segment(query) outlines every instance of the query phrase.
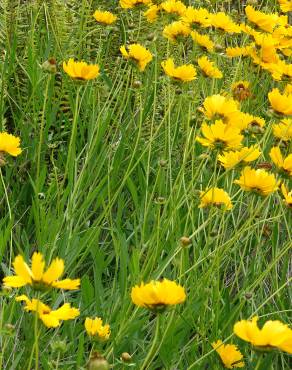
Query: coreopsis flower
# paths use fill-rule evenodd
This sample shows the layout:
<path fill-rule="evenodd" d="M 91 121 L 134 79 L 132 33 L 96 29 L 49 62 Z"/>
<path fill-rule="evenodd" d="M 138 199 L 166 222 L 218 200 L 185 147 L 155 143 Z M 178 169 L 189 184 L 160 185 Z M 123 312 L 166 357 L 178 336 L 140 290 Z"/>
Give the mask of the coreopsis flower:
<path fill-rule="evenodd" d="M 269 152 L 270 157 L 275 165 L 281 170 L 283 171 L 290 176 L 292 176 L 292 154 L 288 155 L 285 159 L 283 156 L 279 147 L 272 147 L 270 153 Z"/>
<path fill-rule="evenodd" d="M 108 340 L 110 335 L 110 326 L 107 324 L 103 325 L 102 319 L 98 317 L 96 317 L 93 319 L 87 317 L 85 321 L 85 328 L 88 335 L 95 338 L 102 340 Z"/>
<path fill-rule="evenodd" d="M 142 282 L 140 286 L 137 285 L 132 288 L 131 295 L 132 300 L 134 304 L 140 307 L 144 307 L 156 311 L 161 311 L 170 306 L 182 303 L 185 301 L 186 297 L 185 289 L 181 286 L 175 282 L 167 279 L 163 279 L 162 281 L 152 281 L 149 283 L 145 284 Z"/>
<path fill-rule="evenodd" d="M 66 73 L 72 78 L 78 80 L 89 80 L 94 79 L 99 76 L 100 70 L 100 69 L 98 65 L 88 64 L 87 63 L 82 61 L 80 62 L 75 62 L 74 59 L 70 58 L 67 62 L 63 61 L 63 68 Z"/>
<path fill-rule="evenodd" d="M 251 96 L 251 92 L 249 88 L 250 87 L 250 83 L 247 81 L 237 81 L 231 85 L 231 88 L 234 99 L 239 100 L 237 101 L 242 101 L 247 99 Z"/>
<path fill-rule="evenodd" d="M 285 199 L 284 201 L 287 207 L 292 208 L 292 190 L 288 192 L 288 191 L 285 185 L 283 183 L 281 186 L 281 190 L 283 195 Z"/>
<path fill-rule="evenodd" d="M 247 5 L 249 6 L 246 6 L 245 11 L 247 17 L 250 22 L 255 24 L 264 31 L 271 33 L 272 33 L 275 27 L 279 25 L 285 26 L 288 22 L 287 17 L 283 16 L 279 16 L 278 14 L 274 13 L 270 14 L 266 14 L 260 11 L 256 11 L 251 5 Z"/>
<path fill-rule="evenodd" d="M 278 88 L 274 88 L 268 95 L 268 98 L 272 107 L 275 112 L 286 115 L 292 115 L 292 94 L 281 94 Z"/>
<path fill-rule="evenodd" d="M 248 166 L 242 170 L 241 175 L 239 179 L 234 181 L 234 183 L 240 185 L 241 188 L 246 191 L 253 191 L 260 194 L 260 195 L 267 196 L 269 195 L 278 189 L 278 182 L 273 174 L 268 172 L 263 169 L 259 169 L 255 170 Z"/>
<path fill-rule="evenodd" d="M 214 349 L 219 355 L 222 362 L 225 367 L 226 368 L 231 369 L 236 368 L 240 368 L 244 367 L 243 356 L 236 345 L 230 344 L 226 344 L 226 345 L 220 340 L 216 341 L 218 342 L 214 342 L 213 341 L 212 346 Z"/>
<path fill-rule="evenodd" d="M 176 14 L 180 16 L 181 16 L 185 13 L 186 9 L 186 8 L 185 4 L 181 1 L 177 0 L 166 0 L 168 1 L 163 1 L 160 5 L 161 9 L 166 12 L 170 14 Z"/>
<path fill-rule="evenodd" d="M 292 1 L 290 0 L 278 0 L 278 1 L 280 5 L 281 11 L 287 13 L 287 12 L 291 12 L 292 10 Z"/>
<path fill-rule="evenodd" d="M 206 8 L 194 8 L 191 6 L 189 6 L 184 13 L 182 17 L 182 20 L 187 23 L 191 25 L 200 25 L 204 27 L 209 27 L 211 24 L 211 15 Z"/>
<path fill-rule="evenodd" d="M 121 7 L 125 9 L 129 9 L 133 8 L 138 5 L 147 5 L 151 3 L 153 1 L 151 0 L 120 0 L 119 2 Z"/>
<path fill-rule="evenodd" d="M 274 136 L 279 139 L 286 142 L 292 140 L 292 119 L 283 119 L 278 123 L 273 125 L 272 127 Z"/>
<path fill-rule="evenodd" d="M 58 257 L 54 259 L 46 270 L 44 270 L 45 262 L 42 254 L 35 251 L 32 257 L 31 268 L 26 264 L 22 256 L 18 254 L 13 263 L 15 274 L 16 275 L 4 277 L 3 282 L 5 286 L 16 288 L 22 287 L 26 285 L 31 285 L 35 289 L 51 288 L 56 288 L 68 290 L 74 290 L 78 288 L 80 284 L 80 279 L 76 279 L 72 280 L 67 278 L 63 280 L 57 280 L 62 276 L 64 269 L 64 261 Z"/>
<path fill-rule="evenodd" d="M 211 14 L 210 18 L 212 26 L 223 31 L 227 33 L 241 33 L 241 27 L 234 22 L 233 21 L 226 13 L 222 12 L 218 12 L 218 13 Z"/>
<path fill-rule="evenodd" d="M 261 154 L 261 153 L 257 146 L 254 146 L 250 147 L 243 147 L 241 150 L 237 151 L 231 151 L 225 152 L 221 155 L 218 155 L 218 159 L 222 166 L 226 169 L 230 169 L 240 164 L 245 164 L 256 160 Z"/>
<path fill-rule="evenodd" d="M 230 120 L 229 119 L 228 124 L 232 126 L 237 127 L 242 131 L 243 130 L 248 130 L 254 131 L 255 129 L 259 129 L 261 130 L 265 125 L 265 121 L 263 118 L 239 111 L 238 110 L 237 114 L 234 114 Z"/>
<path fill-rule="evenodd" d="M 96 10 L 93 15 L 93 16 L 98 23 L 109 25 L 114 23 L 117 19 L 117 16 L 116 16 L 112 13 L 108 11 L 104 11 Z"/>
<path fill-rule="evenodd" d="M 20 147 L 20 138 L 8 133 L 4 132 L 0 132 L 0 155 L 6 153 L 10 155 L 15 157 L 21 154 L 22 153 L 22 149 Z"/>
<path fill-rule="evenodd" d="M 257 347 L 263 350 L 268 350 L 271 348 L 277 348 L 288 353 L 292 354 L 292 330 L 288 326 L 277 320 L 270 320 L 265 323 L 261 329 L 257 326 L 258 317 L 255 317 L 250 320 L 241 320 L 235 324 L 233 330 L 236 335 L 243 340 L 249 342 L 255 347 Z"/>
<path fill-rule="evenodd" d="M 284 93 L 288 95 L 288 94 L 292 94 L 292 84 L 287 84 L 284 89 Z"/>
<path fill-rule="evenodd" d="M 211 206 L 221 207 L 222 206 L 227 210 L 231 210 L 233 206 L 230 197 L 227 192 L 226 192 L 222 189 L 215 187 L 214 188 L 210 188 L 209 190 L 200 192 L 200 203 L 199 208 L 203 208 Z"/>
<path fill-rule="evenodd" d="M 205 122 L 202 124 L 201 129 L 202 135 L 205 137 L 196 137 L 196 140 L 204 146 L 212 148 L 222 149 L 226 150 L 237 149 L 241 147 L 243 138 L 243 134 L 242 136 L 239 129 L 231 126 L 222 122 L 222 120 L 218 120 L 213 124 L 209 125 Z"/>
<path fill-rule="evenodd" d="M 134 61 L 134 62 L 138 67 L 142 73 L 145 69 L 148 63 L 152 61 L 153 57 L 150 51 L 141 45 L 139 44 L 132 44 L 128 46 L 122 46 L 121 45 L 120 50 L 124 58 Z"/>
<path fill-rule="evenodd" d="M 202 57 L 197 60 L 199 66 L 203 72 L 205 76 L 206 76 L 217 79 L 221 79 L 223 76 L 222 72 L 213 64 L 215 63 L 211 61 L 205 56 Z"/>
<path fill-rule="evenodd" d="M 155 5 L 150 5 L 148 9 L 143 13 L 149 23 L 152 23 L 156 21 L 157 20 L 160 9 L 160 7 L 159 6 L 154 4 Z"/>
<path fill-rule="evenodd" d="M 68 303 L 63 304 L 62 306 L 55 310 L 52 310 L 50 307 L 39 300 L 33 298 L 31 301 L 25 294 L 20 296 L 16 297 L 16 301 L 20 301 L 25 303 L 24 310 L 30 312 L 28 311 L 36 312 L 39 318 L 44 324 L 47 328 L 54 328 L 60 326 L 62 321 L 74 319 L 80 315 L 79 309 L 73 307 Z"/>
<path fill-rule="evenodd" d="M 190 35 L 195 42 L 203 48 L 207 50 L 209 52 L 213 52 L 214 50 L 214 42 L 210 39 L 208 35 L 204 35 L 197 32 L 196 31 L 192 31 Z"/>
<path fill-rule="evenodd" d="M 245 57 L 250 55 L 251 51 L 254 47 L 254 44 L 249 45 L 244 47 L 227 47 L 225 51 L 226 55 L 230 58 L 239 57 Z"/>
<path fill-rule="evenodd" d="M 166 60 L 161 62 L 161 65 L 165 73 L 170 77 L 176 80 L 176 81 L 187 82 L 193 81 L 196 77 L 196 71 L 195 67 L 191 64 L 185 65 L 183 65 L 176 67 L 172 58 L 170 58 Z"/>
<path fill-rule="evenodd" d="M 204 101 L 202 111 L 205 116 L 210 119 L 219 118 L 223 119 L 227 123 L 232 117 L 237 116 L 238 112 L 239 112 L 238 107 L 238 102 L 230 98 L 226 98 L 226 97 L 222 95 L 217 94 L 207 97 Z"/>
<path fill-rule="evenodd" d="M 191 30 L 189 26 L 185 23 L 181 21 L 175 21 L 166 26 L 165 27 L 163 31 L 163 36 L 167 38 L 171 41 L 176 42 L 181 37 L 185 37 L 189 35 L 190 35 Z"/>
<path fill-rule="evenodd" d="M 266 34 L 262 34 L 259 36 L 255 37 L 256 44 L 260 47 L 260 49 L 259 56 L 262 62 L 267 63 L 271 63 L 275 64 L 279 62 L 280 58 L 277 52 L 277 47 L 279 43 L 278 41 L 274 39 L 272 35 Z"/>

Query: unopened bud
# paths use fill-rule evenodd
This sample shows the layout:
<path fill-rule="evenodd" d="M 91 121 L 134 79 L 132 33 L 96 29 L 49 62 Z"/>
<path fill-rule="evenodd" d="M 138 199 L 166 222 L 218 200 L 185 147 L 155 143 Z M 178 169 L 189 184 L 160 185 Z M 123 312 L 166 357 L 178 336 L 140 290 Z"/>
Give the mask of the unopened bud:
<path fill-rule="evenodd" d="M 188 237 L 184 236 L 180 238 L 180 243 L 181 241 L 182 246 L 187 246 L 191 244 L 191 239 Z"/>
<path fill-rule="evenodd" d="M 138 80 L 136 80 L 134 81 L 132 86 L 134 87 L 132 88 L 140 88 L 142 86 L 142 82 Z"/>
<path fill-rule="evenodd" d="M 149 41 L 153 41 L 155 38 L 155 33 L 151 33 L 147 36 L 147 40 Z"/>
<path fill-rule="evenodd" d="M 215 50 L 218 52 L 223 52 L 224 50 L 224 48 L 221 44 L 217 43 L 216 45 L 215 43 Z"/>
<path fill-rule="evenodd" d="M 165 167 L 167 165 L 167 161 L 162 159 L 159 161 L 159 165 L 162 167 Z"/>
<path fill-rule="evenodd" d="M 65 341 L 63 340 L 56 340 L 51 343 L 51 345 L 52 351 L 61 352 L 61 353 L 65 353 L 67 349 L 67 345 Z"/>
<path fill-rule="evenodd" d="M 94 352 L 89 361 L 88 366 L 87 365 L 88 370 L 109 370 L 110 368 L 109 364 L 105 358 L 98 353 L 96 352 Z"/>
<path fill-rule="evenodd" d="M 132 361 L 132 357 L 129 353 L 125 352 L 124 351 L 121 355 L 121 360 L 125 362 L 130 362 Z"/>
<path fill-rule="evenodd" d="M 10 332 L 13 332 L 15 330 L 15 326 L 11 324 L 7 323 L 6 325 L 5 323 L 5 329 Z"/>
<path fill-rule="evenodd" d="M 245 294 L 245 298 L 248 300 L 251 299 L 253 294 L 250 292 L 246 292 Z"/>
<path fill-rule="evenodd" d="M 258 4 L 258 1 L 256 0 L 247 0 L 246 3 L 248 5 L 253 5 L 253 6 Z"/>
<path fill-rule="evenodd" d="M 41 65 L 43 66 L 41 66 L 44 71 L 51 73 L 56 73 L 57 71 L 57 66 L 55 58 L 50 58 Z"/>

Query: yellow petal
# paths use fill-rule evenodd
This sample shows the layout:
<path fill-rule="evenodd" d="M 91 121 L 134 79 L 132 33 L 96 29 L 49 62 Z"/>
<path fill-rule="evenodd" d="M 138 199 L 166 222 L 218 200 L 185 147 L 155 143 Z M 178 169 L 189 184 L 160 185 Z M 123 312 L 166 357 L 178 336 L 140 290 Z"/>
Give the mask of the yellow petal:
<path fill-rule="evenodd" d="M 35 252 L 32 257 L 32 269 L 33 279 L 37 281 L 40 281 L 42 278 L 45 264 L 42 254 L 38 252 Z"/>
<path fill-rule="evenodd" d="M 74 290 L 79 288 L 80 284 L 80 279 L 63 279 L 65 280 L 56 281 L 52 283 L 52 286 L 56 288 L 67 290 Z"/>
<path fill-rule="evenodd" d="M 43 275 L 43 279 L 42 279 L 45 283 L 50 284 L 54 281 L 60 278 L 63 273 L 64 269 L 64 262 L 62 259 L 58 258 L 57 258 L 53 260 L 51 264 Z"/>
<path fill-rule="evenodd" d="M 30 269 L 26 263 L 24 261 L 23 257 L 20 255 L 18 255 L 15 259 L 13 263 L 14 268 L 16 275 L 20 276 L 25 282 L 31 284 L 32 280 L 32 273 Z"/>

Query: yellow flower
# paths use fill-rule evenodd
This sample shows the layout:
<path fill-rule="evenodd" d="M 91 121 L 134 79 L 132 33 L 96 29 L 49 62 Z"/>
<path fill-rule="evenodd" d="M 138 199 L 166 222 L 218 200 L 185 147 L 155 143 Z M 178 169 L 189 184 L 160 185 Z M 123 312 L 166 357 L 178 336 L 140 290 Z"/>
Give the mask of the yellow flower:
<path fill-rule="evenodd" d="M 286 16 L 279 16 L 275 13 L 271 14 L 266 14 L 260 11 L 256 11 L 252 6 L 248 5 L 247 7 L 246 5 L 245 12 L 247 17 L 249 21 L 255 24 L 260 28 L 265 31 L 271 33 L 276 26 L 279 25 L 285 26 L 288 22 Z"/>
<path fill-rule="evenodd" d="M 39 300 L 35 299 L 30 300 L 26 295 L 22 295 L 17 297 L 16 296 L 16 301 L 21 301 L 25 302 L 25 308 L 24 306 L 25 311 L 31 311 L 36 312 L 38 316 L 42 321 L 46 327 L 50 328 L 54 328 L 60 326 L 62 321 L 73 319 L 80 315 L 80 311 L 73 307 L 71 307 L 69 303 L 66 303 L 56 310 L 53 310 L 48 306 Z"/>
<path fill-rule="evenodd" d="M 277 348 L 288 353 L 292 354 L 292 330 L 288 326 L 277 320 L 275 321 L 270 320 L 265 323 L 261 329 L 257 326 L 258 317 L 255 317 L 250 320 L 244 320 L 237 322 L 234 326 L 234 333 L 240 338 L 250 343 L 254 346 L 263 349 L 268 349 L 271 347 Z"/>
<path fill-rule="evenodd" d="M 131 295 L 132 300 L 134 304 L 140 307 L 144 307 L 149 309 L 158 310 L 162 310 L 168 306 L 179 304 L 185 302 L 186 296 L 185 289 L 181 286 L 177 284 L 173 281 L 166 279 L 161 280 L 163 281 L 152 281 L 149 283 L 145 284 L 142 282 L 140 286 L 136 285 L 136 286 L 132 288 Z"/>
<path fill-rule="evenodd" d="M 165 61 L 161 61 L 161 65 L 165 73 L 169 76 L 173 78 L 178 81 L 186 82 L 190 82 L 196 78 L 196 71 L 195 67 L 191 64 L 185 65 L 183 65 L 176 67 L 172 58 L 170 58 Z"/>
<path fill-rule="evenodd" d="M 213 64 L 215 63 L 211 61 L 205 56 L 202 57 L 198 59 L 198 64 L 201 69 L 205 75 L 212 78 L 221 79 L 223 76 L 222 72 Z"/>
<path fill-rule="evenodd" d="M 269 152 L 270 157 L 275 165 L 280 169 L 282 170 L 290 176 L 292 176 L 292 154 L 289 155 L 285 158 L 283 158 L 281 151 L 279 147 L 272 147 L 270 153 Z"/>
<path fill-rule="evenodd" d="M 217 12 L 219 13 L 212 14 L 210 15 L 211 25 L 216 28 L 220 29 L 225 32 L 228 33 L 241 33 L 241 27 L 235 23 L 233 21 L 228 15 L 223 12 Z"/>
<path fill-rule="evenodd" d="M 284 89 L 284 93 L 288 95 L 288 94 L 292 94 L 292 84 L 287 84 Z"/>
<path fill-rule="evenodd" d="M 21 154 L 22 152 L 21 148 L 20 147 L 20 138 L 8 133 L 4 132 L 0 132 L 0 154 L 3 153 L 7 153 L 15 157 Z"/>
<path fill-rule="evenodd" d="M 248 166 L 242 170 L 241 177 L 237 180 L 234 181 L 234 183 L 240 185 L 241 188 L 246 191 L 254 191 L 264 196 L 268 196 L 269 195 L 278 189 L 278 183 L 274 175 L 262 169 L 253 170 Z"/>
<path fill-rule="evenodd" d="M 165 27 L 163 31 L 163 36 L 174 42 L 178 41 L 178 38 L 187 36 L 190 34 L 191 30 L 188 25 L 181 21 L 175 21 Z"/>
<path fill-rule="evenodd" d="M 274 88 L 268 95 L 269 100 L 274 111 L 281 114 L 288 115 L 292 115 L 292 94 L 282 94 L 280 93 L 278 88 Z"/>
<path fill-rule="evenodd" d="M 200 25 L 204 27 L 207 27 L 211 25 L 211 15 L 206 8 L 194 8 L 190 6 L 186 9 L 186 10 L 182 17 L 183 21 L 189 24 L 196 24 Z"/>
<path fill-rule="evenodd" d="M 104 24 L 109 25 L 113 23 L 117 20 L 117 16 L 108 11 L 104 11 L 96 10 L 93 15 L 93 16 L 98 23 L 100 23 Z"/>
<path fill-rule="evenodd" d="M 149 23 L 152 23 L 156 21 L 158 17 L 158 15 L 160 8 L 158 5 L 152 5 L 143 13 Z"/>
<path fill-rule="evenodd" d="M 251 96 L 251 93 L 249 87 L 250 87 L 250 83 L 247 81 L 237 81 L 231 85 L 231 89 L 233 94 L 234 99 L 241 101 L 245 100 Z"/>
<path fill-rule="evenodd" d="M 153 58 L 151 52 L 141 45 L 139 44 L 132 44 L 127 47 L 121 45 L 120 50 L 123 56 L 127 59 L 133 60 L 137 65 L 140 71 L 144 71 L 147 65 Z"/>
<path fill-rule="evenodd" d="M 192 31 L 191 34 L 192 39 L 199 45 L 203 48 L 210 52 L 214 51 L 214 42 L 210 39 L 208 35 L 204 35 L 199 33 L 195 31 Z"/>
<path fill-rule="evenodd" d="M 120 0 L 119 2 L 121 7 L 125 9 L 129 9 L 133 8 L 138 5 L 146 5 L 150 4 L 152 0 Z"/>
<path fill-rule="evenodd" d="M 160 5 L 161 9 L 168 13 L 172 13 L 181 16 L 185 13 L 186 9 L 186 7 L 181 1 L 177 0 L 169 0 L 162 2 Z"/>
<path fill-rule="evenodd" d="M 71 78 L 79 80 L 90 80 L 95 78 L 99 75 L 100 71 L 99 66 L 97 65 L 90 65 L 85 62 L 75 62 L 74 59 L 70 58 L 68 62 L 63 62 L 63 68 L 64 70 Z"/>
<path fill-rule="evenodd" d="M 292 189 L 289 193 L 288 191 L 284 184 L 281 185 L 281 190 L 283 195 L 285 199 L 286 206 L 290 208 L 292 208 Z"/>
<path fill-rule="evenodd" d="M 243 356 L 241 353 L 238 349 L 236 345 L 227 344 L 226 346 L 221 340 L 217 340 L 219 341 L 212 343 L 212 346 L 216 351 L 219 355 L 221 359 L 224 366 L 229 369 L 237 368 L 241 368 L 245 366 L 243 360 L 242 362 Z"/>
<path fill-rule="evenodd" d="M 80 279 L 76 279 L 72 280 L 70 279 L 58 280 L 63 273 L 64 269 L 64 260 L 57 258 L 55 258 L 47 269 L 48 270 L 44 271 L 45 263 L 42 254 L 38 252 L 34 252 L 32 259 L 31 268 L 26 264 L 22 256 L 18 255 L 15 259 L 13 263 L 14 270 L 16 275 L 12 276 L 8 276 L 3 279 L 3 282 L 5 286 L 16 288 L 22 287 L 26 285 L 31 285 L 33 288 L 38 289 L 47 288 L 51 287 L 68 290 L 74 290 L 78 288 L 80 284 Z"/>
<path fill-rule="evenodd" d="M 202 124 L 201 131 L 204 137 L 202 138 L 197 136 L 196 139 L 199 142 L 204 146 L 212 148 L 217 148 L 226 150 L 231 149 L 236 149 L 241 147 L 241 143 L 244 137 L 240 134 L 240 130 L 237 128 L 224 123 L 220 120 L 216 120 L 214 124 L 209 125 L 205 122 Z"/>
<path fill-rule="evenodd" d="M 227 56 L 231 58 L 243 56 L 243 57 L 248 56 L 249 56 L 253 47 L 252 43 L 251 45 L 244 47 L 227 47 L 225 51 Z"/>
<path fill-rule="evenodd" d="M 85 327 L 86 331 L 90 336 L 100 338 L 98 339 L 104 340 L 108 340 L 110 335 L 110 327 L 108 324 L 104 325 L 101 318 L 96 317 L 93 319 L 87 317 L 85 321 Z"/>
<path fill-rule="evenodd" d="M 281 7 L 282 12 L 291 12 L 292 10 L 292 1 L 290 0 L 278 0 L 278 1 L 280 5 L 280 9 Z"/>
<path fill-rule="evenodd" d="M 237 114 L 234 114 L 230 120 L 228 122 L 229 125 L 236 127 L 238 127 L 241 131 L 244 130 L 256 128 L 263 128 L 265 125 L 265 121 L 263 118 L 251 115 L 250 114 L 239 111 L 238 110 Z"/>
<path fill-rule="evenodd" d="M 251 147 L 243 147 L 241 150 L 237 151 L 233 151 L 225 152 L 221 155 L 218 155 L 218 159 L 222 166 L 226 169 L 230 169 L 241 163 L 246 163 L 254 161 L 261 155 L 261 153 L 257 146 L 253 146 Z"/>
<path fill-rule="evenodd" d="M 212 188 L 207 191 L 201 191 L 200 194 L 200 203 L 199 208 L 202 208 L 207 207 L 211 205 L 218 207 L 223 205 L 225 209 L 228 210 L 232 209 L 233 206 L 230 198 L 227 192 L 226 192 L 222 189 L 215 187 L 216 188 Z"/>
<path fill-rule="evenodd" d="M 273 132 L 274 136 L 284 141 L 288 141 L 292 140 L 292 119 L 284 119 L 279 122 L 281 123 L 275 124 L 273 126 Z"/>
<path fill-rule="evenodd" d="M 218 94 L 217 95 L 213 95 L 206 98 L 204 101 L 202 110 L 205 116 L 210 119 L 217 118 L 221 118 L 225 121 L 227 122 L 232 119 L 232 117 L 236 116 L 238 112 L 238 104 L 239 103 L 234 100 Z"/>

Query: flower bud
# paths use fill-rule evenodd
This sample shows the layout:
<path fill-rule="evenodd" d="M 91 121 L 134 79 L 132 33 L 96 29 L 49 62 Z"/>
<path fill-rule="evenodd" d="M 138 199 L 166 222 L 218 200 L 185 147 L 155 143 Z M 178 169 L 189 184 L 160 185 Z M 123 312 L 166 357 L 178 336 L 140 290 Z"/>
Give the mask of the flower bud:
<path fill-rule="evenodd" d="M 136 80 L 134 81 L 132 86 L 134 87 L 132 88 L 140 88 L 142 86 L 142 82 L 138 80 Z"/>
<path fill-rule="evenodd" d="M 184 236 L 180 238 L 181 245 L 185 247 L 186 246 L 190 245 L 191 243 L 191 239 L 188 237 Z"/>
<path fill-rule="evenodd" d="M 45 72 L 52 73 L 56 73 L 57 71 L 57 66 L 55 58 L 49 58 L 48 60 L 43 63 L 41 67 Z"/>
<path fill-rule="evenodd" d="M 52 351 L 61 352 L 61 353 L 65 353 L 67 349 L 67 345 L 65 340 L 56 340 L 51 343 L 51 345 Z"/>
<path fill-rule="evenodd" d="M 88 370 L 109 370 L 110 368 L 109 364 L 106 359 L 97 352 L 94 352 L 91 357 L 87 366 Z"/>
<path fill-rule="evenodd" d="M 130 362 L 132 361 L 132 357 L 129 353 L 125 352 L 124 351 L 121 355 L 121 360 L 124 362 Z"/>

